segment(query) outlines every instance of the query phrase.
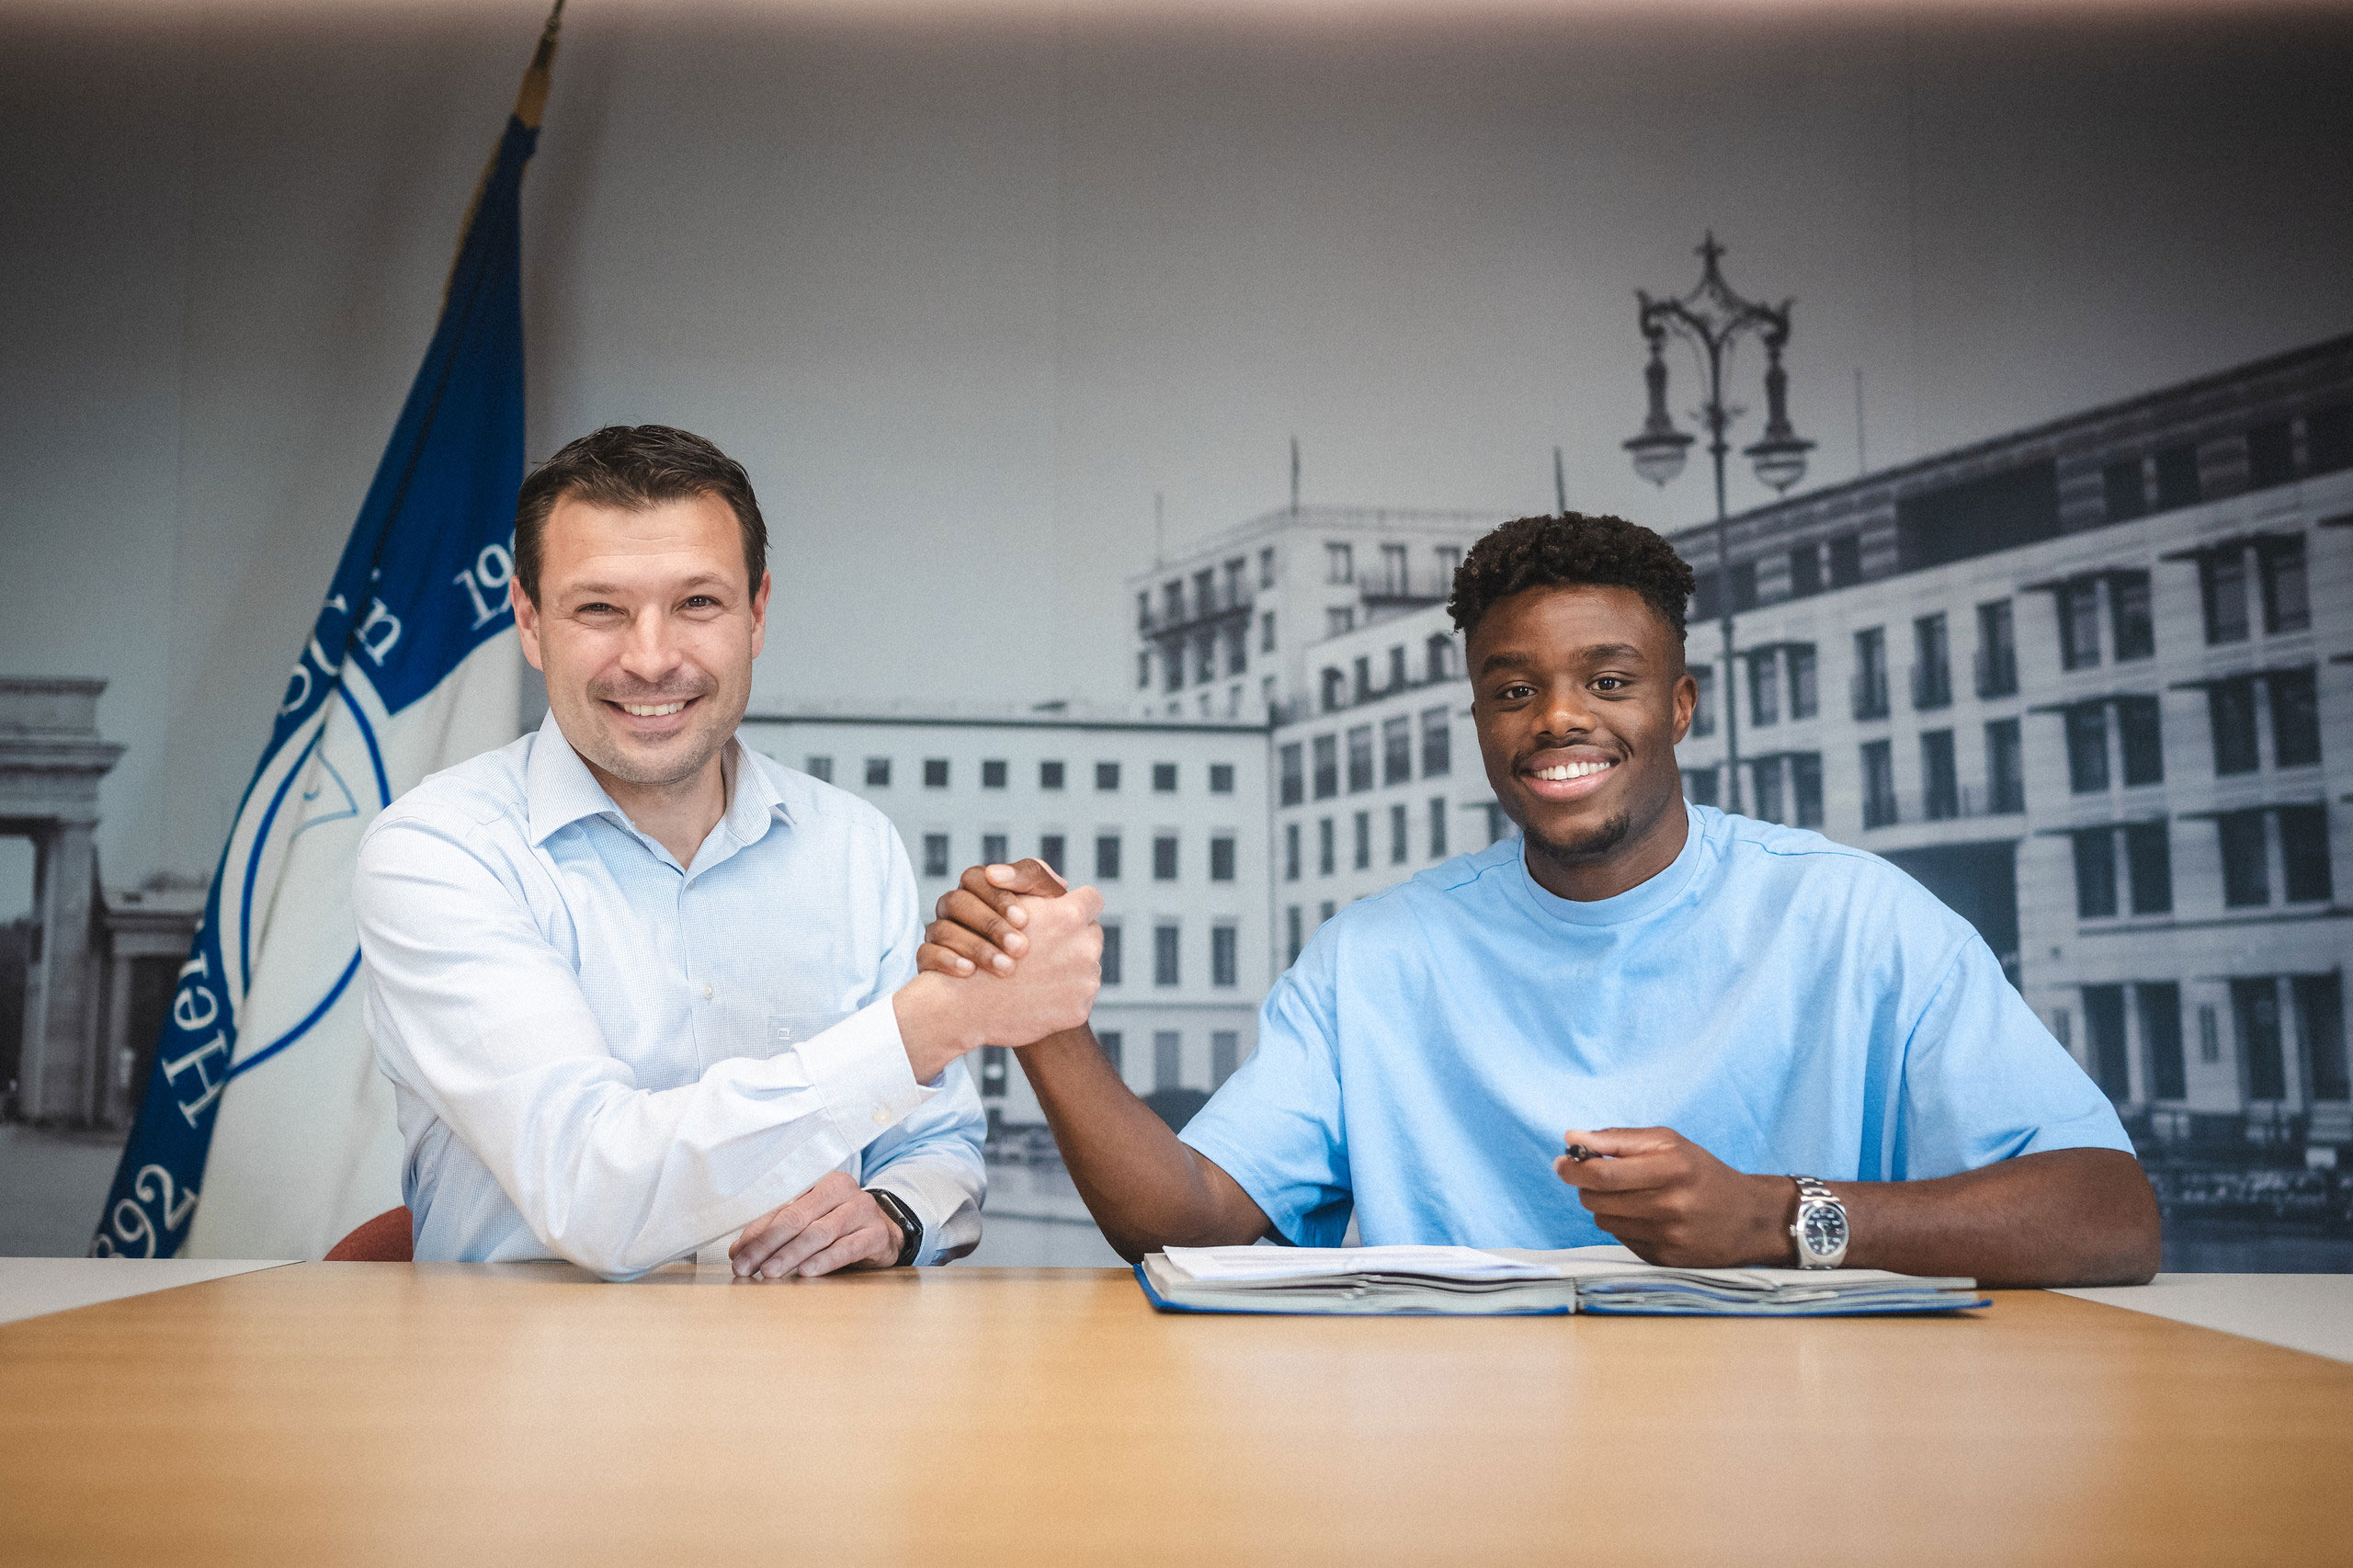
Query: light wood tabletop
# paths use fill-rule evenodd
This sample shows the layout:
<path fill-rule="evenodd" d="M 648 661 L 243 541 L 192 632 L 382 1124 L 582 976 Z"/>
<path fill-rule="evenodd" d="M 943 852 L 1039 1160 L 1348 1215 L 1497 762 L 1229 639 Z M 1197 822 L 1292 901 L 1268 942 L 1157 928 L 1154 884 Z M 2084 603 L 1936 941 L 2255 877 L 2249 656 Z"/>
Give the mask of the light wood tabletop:
<path fill-rule="evenodd" d="M 1154 1315 L 1121 1271 L 927 1268 L 760 1286 L 682 1268 L 613 1287 L 561 1266 L 299 1264 L 0 1326 L 0 1562 L 589 1563 L 756 1559 L 817 1562 L 1570 1563 L 2323 1562 L 2353 1557 L 2353 1367 L 2159 1318 L 2040 1292 L 2001 1292 L 1988 1311 L 1949 1320 L 1334 1319 Z"/>

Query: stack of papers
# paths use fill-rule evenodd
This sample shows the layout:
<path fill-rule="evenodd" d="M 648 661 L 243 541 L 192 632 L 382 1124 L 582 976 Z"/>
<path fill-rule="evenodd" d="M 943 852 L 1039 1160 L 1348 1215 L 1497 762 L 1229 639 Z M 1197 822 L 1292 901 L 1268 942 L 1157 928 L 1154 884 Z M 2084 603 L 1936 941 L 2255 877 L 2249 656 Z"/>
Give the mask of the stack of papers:
<path fill-rule="evenodd" d="M 1607 1245 L 1544 1252 L 1444 1246 L 1400 1246 L 1317 1249 L 1268 1246 L 1173 1248 L 1148 1256 L 1136 1273 L 1153 1304 L 1165 1311 L 1351 1314 L 1440 1313 L 1484 1315 L 1545 1313 L 1740 1315 L 1783 1316 L 1932 1312 L 1986 1305 L 1971 1278 L 1915 1277 L 1871 1269 L 1677 1268 L 1646 1264 L 1625 1247 Z"/>

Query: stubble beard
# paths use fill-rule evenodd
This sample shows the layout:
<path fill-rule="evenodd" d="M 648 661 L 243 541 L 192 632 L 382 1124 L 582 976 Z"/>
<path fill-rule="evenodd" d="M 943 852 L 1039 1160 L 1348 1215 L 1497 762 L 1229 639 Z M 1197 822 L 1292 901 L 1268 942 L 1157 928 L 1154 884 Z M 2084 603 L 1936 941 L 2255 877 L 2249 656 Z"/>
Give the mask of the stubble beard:
<path fill-rule="evenodd" d="M 1630 838 L 1633 830 L 1631 816 L 1623 811 L 1608 818 L 1574 840 L 1558 840 L 1547 838 L 1523 825 L 1523 836 L 1529 852 L 1565 868 L 1579 869 L 1608 857 Z"/>

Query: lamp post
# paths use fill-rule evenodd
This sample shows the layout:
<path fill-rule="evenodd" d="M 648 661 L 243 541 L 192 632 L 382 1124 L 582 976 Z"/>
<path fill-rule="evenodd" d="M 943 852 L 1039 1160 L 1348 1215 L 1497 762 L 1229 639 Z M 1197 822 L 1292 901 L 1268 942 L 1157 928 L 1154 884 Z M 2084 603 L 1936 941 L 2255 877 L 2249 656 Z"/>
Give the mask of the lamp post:
<path fill-rule="evenodd" d="M 1745 333 L 1758 337 L 1766 351 L 1767 426 L 1763 437 L 1743 449 L 1761 482 L 1781 494 L 1803 478 L 1813 442 L 1797 437 L 1786 413 L 1787 376 L 1780 357 L 1790 335 L 1791 300 L 1777 307 L 1744 299 L 1728 288 L 1718 263 L 1724 251 L 1710 232 L 1698 252 L 1704 263 L 1702 278 L 1688 295 L 1655 299 L 1638 290 L 1639 326 L 1651 352 L 1644 370 L 1648 404 L 1643 430 L 1624 443 L 1639 476 L 1663 487 L 1682 472 L 1694 436 L 1677 429 L 1667 411 L 1665 346 L 1671 332 L 1692 344 L 1707 373 L 1707 401 L 1697 413 L 1707 427 L 1714 470 L 1717 566 L 1724 677 L 1722 687 L 1729 810 L 1738 813 L 1742 807 L 1726 492 L 1727 431 L 1745 410 L 1723 401 L 1723 375 L 1735 341 Z"/>

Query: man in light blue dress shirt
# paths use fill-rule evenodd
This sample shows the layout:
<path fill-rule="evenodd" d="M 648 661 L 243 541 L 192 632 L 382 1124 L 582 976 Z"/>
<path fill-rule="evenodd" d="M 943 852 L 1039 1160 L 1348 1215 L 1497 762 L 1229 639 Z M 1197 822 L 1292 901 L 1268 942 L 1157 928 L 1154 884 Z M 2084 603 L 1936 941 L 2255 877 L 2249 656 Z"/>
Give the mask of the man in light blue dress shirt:
<path fill-rule="evenodd" d="M 525 653 L 547 676 L 550 712 L 538 732 L 426 780 L 370 824 L 355 876 L 368 1027 L 395 1094 L 406 1153 L 403 1178 L 419 1259 L 566 1258 L 611 1279 L 725 1246 L 738 1274 L 764 1277 L 945 1261 L 970 1251 L 980 1236 L 983 1113 L 960 1056 L 983 1043 L 1022 1043 L 1084 1021 L 1096 987 L 1100 900 L 1080 889 L 1017 976 L 915 974 L 922 918 L 905 851 L 886 817 L 857 797 L 776 764 L 735 741 L 766 621 L 765 530 L 746 475 L 707 441 L 664 426 L 603 429 L 569 446 L 528 478 L 519 498 L 513 601 Z"/>
<path fill-rule="evenodd" d="M 1451 610 L 1466 636 L 1475 723 L 1495 799 L 1524 832 L 1351 905 L 1318 931 L 1265 1003 L 1256 1052 L 1177 1136 L 1125 1090 L 1082 1028 L 1021 1053 L 1072 1173 L 1108 1237 L 1129 1256 L 1170 1244 L 1338 1244 L 1353 1216 L 1363 1241 L 1554 1248 L 1618 1240 L 1655 1263 L 1870 1267 L 2018 1285 L 2138 1283 L 2158 1262 L 2158 1209 L 2111 1105 L 2026 1006 L 1971 926 L 1889 863 L 1817 835 L 1685 804 L 1675 754 L 1697 695 L 1682 653 L 1690 571 L 1659 536 L 1619 519 L 1563 516 L 1508 523 L 1472 547 L 1456 575 Z M 1061 902 L 1028 864 L 974 869 L 945 902 L 919 962 L 946 973 L 1029 955 L 1028 933 Z"/>

